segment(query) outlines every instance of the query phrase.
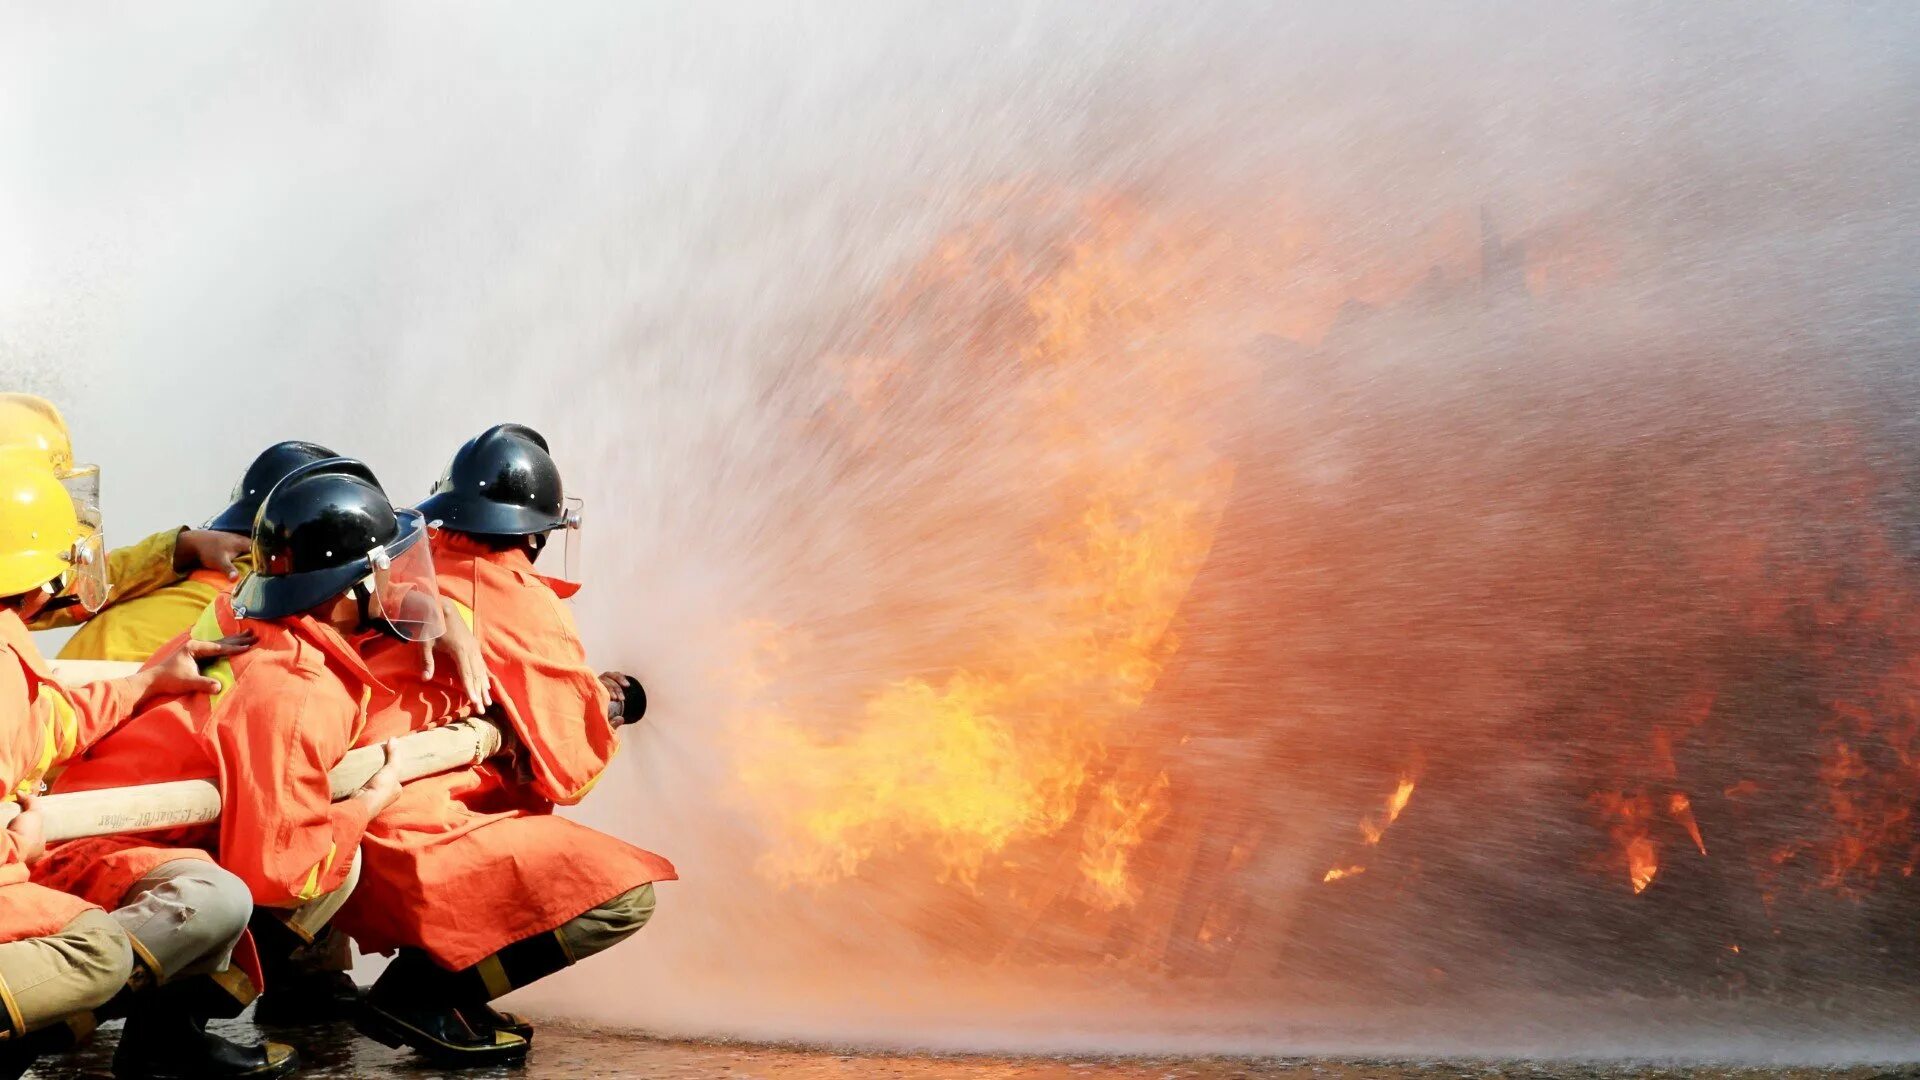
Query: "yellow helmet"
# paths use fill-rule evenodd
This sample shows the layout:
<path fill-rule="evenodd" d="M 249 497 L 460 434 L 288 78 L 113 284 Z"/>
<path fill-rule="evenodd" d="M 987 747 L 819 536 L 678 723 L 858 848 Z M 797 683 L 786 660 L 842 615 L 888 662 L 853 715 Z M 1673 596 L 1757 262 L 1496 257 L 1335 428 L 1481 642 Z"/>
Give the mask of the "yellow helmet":
<path fill-rule="evenodd" d="M 38 450 L 47 457 L 56 475 L 63 476 L 72 470 L 74 462 L 70 434 L 61 413 L 51 401 L 38 395 L 16 392 L 0 393 L 0 450 Z"/>
<path fill-rule="evenodd" d="M 73 501 L 45 458 L 35 450 L 0 451 L 0 597 L 15 596 L 55 582 L 71 590 L 88 610 L 96 611 L 105 604 L 108 588 L 105 553 L 99 532 L 78 519 Z"/>
<path fill-rule="evenodd" d="M 17 392 L 0 393 L 0 452 L 19 451 L 39 453 L 45 457 L 57 479 L 68 489 L 76 513 L 82 522 L 97 529 L 102 524 L 98 466 L 75 463 L 70 434 L 63 417 L 53 402 L 39 395 Z"/>

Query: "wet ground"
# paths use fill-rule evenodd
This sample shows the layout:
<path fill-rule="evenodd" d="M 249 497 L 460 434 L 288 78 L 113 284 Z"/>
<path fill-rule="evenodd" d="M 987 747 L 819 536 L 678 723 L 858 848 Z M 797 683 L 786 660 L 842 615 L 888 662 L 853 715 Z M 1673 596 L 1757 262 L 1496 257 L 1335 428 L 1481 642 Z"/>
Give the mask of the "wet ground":
<path fill-rule="evenodd" d="M 1148 1058 L 1135 1059 L 1009 1058 L 885 1054 L 659 1040 L 543 1024 L 526 1067 L 457 1074 L 465 1077 L 525 1080 L 570 1080 L 589 1077 L 646 1077 L 673 1080 L 700 1078 L 791 1080 L 1281 1080 L 1437 1080 L 1444 1077 L 1483 1080 L 1809 1080 L 1920 1080 L 1920 1065 L 1827 1068 L 1733 1068 L 1706 1066 L 1587 1064 L 1564 1062 L 1395 1062 L 1304 1059 Z M 409 1054 L 393 1051 L 340 1030 L 299 1037 L 309 1066 L 300 1075 L 318 1077 L 432 1077 L 446 1074 L 416 1065 Z M 29 1074 L 47 1080 L 75 1080 L 107 1077 L 118 1025 L 104 1029 L 84 1052 L 46 1065 Z"/>

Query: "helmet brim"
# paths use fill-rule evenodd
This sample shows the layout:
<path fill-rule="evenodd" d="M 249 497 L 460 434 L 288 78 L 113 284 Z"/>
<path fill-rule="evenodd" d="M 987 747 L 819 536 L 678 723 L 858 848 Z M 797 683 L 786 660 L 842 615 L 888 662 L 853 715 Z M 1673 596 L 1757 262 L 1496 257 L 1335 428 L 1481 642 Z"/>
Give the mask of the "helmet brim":
<path fill-rule="evenodd" d="M 444 492 L 429 496 L 415 507 L 429 522 L 454 531 L 492 535 L 533 535 L 552 531 L 565 525 L 564 516 L 522 507 L 514 507 L 465 498 L 455 492 Z"/>

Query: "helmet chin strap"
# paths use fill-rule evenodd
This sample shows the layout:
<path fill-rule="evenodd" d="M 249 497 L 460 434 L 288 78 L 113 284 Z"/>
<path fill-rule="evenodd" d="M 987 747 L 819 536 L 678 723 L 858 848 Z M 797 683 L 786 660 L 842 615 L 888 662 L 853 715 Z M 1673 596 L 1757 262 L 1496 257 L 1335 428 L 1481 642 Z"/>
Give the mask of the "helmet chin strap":
<path fill-rule="evenodd" d="M 373 616 L 371 612 L 371 602 L 373 597 L 372 576 L 355 584 L 348 592 L 355 599 L 358 610 L 358 622 L 356 633 L 374 631 L 398 640 L 404 640 L 387 619 Z"/>

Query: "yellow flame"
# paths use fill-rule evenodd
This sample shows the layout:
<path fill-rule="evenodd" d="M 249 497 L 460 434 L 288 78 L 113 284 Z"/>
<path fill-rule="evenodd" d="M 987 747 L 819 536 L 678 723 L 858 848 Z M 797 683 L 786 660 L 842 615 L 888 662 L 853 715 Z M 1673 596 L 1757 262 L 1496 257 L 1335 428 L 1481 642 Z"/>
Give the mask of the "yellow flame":
<path fill-rule="evenodd" d="M 1184 398 L 1210 358 L 1154 344 L 1158 299 L 1171 295 L 1166 251 L 1141 243 L 1124 219 L 1107 223 L 1027 293 L 1026 340 L 997 343 L 987 365 L 1015 355 L 1031 374 L 1032 399 L 1008 403 L 1034 413 L 1037 443 L 1068 463 L 1057 493 L 1063 513 L 1032 542 L 1040 557 L 1038 578 L 1025 596 L 1001 600 L 998 624 L 1022 626 L 1018 635 L 980 635 L 947 673 L 900 678 L 868 690 L 853 717 L 801 718 L 785 707 L 765 707 L 743 743 L 738 778 L 769 819 L 769 846 L 759 868 L 779 883 L 819 885 L 852 875 L 871 859 L 894 855 L 931 862 L 939 879 L 973 887 L 991 858 L 1013 845 L 1079 828 L 1075 866 L 1094 905 L 1109 910 L 1136 903 L 1135 854 L 1171 802 L 1165 774 L 1143 783 L 1104 780 L 1108 731 L 1147 697 L 1175 644 L 1168 628 L 1207 552 L 1232 474 L 1194 429 Z M 1114 408 L 1095 392 L 1120 367 L 1163 388 L 1162 399 L 1127 403 L 1124 441 L 1114 439 Z M 1002 266 L 969 269 L 970 244 L 942 245 L 939 273 L 1008 275 Z M 854 390 L 870 398 L 874 380 L 862 379 Z M 859 370 L 885 370 L 887 362 L 868 360 Z"/>
<path fill-rule="evenodd" d="M 1343 867 L 1337 867 L 1328 870 L 1323 877 L 1323 882 L 1329 883 L 1359 875 L 1365 872 L 1365 867 L 1361 865 L 1354 865 Z"/>
<path fill-rule="evenodd" d="M 1096 907 L 1109 911 L 1136 904 L 1140 891 L 1129 875 L 1129 860 L 1164 810 L 1169 781 L 1164 771 L 1142 790 L 1125 790 L 1116 782 L 1103 783 L 1086 829 L 1086 846 L 1079 863 Z"/>
<path fill-rule="evenodd" d="M 1649 887 L 1658 872 L 1658 864 L 1654 846 L 1651 841 L 1644 837 L 1639 837 L 1628 841 L 1626 853 L 1628 858 L 1630 882 L 1634 893 L 1639 894 Z"/>

